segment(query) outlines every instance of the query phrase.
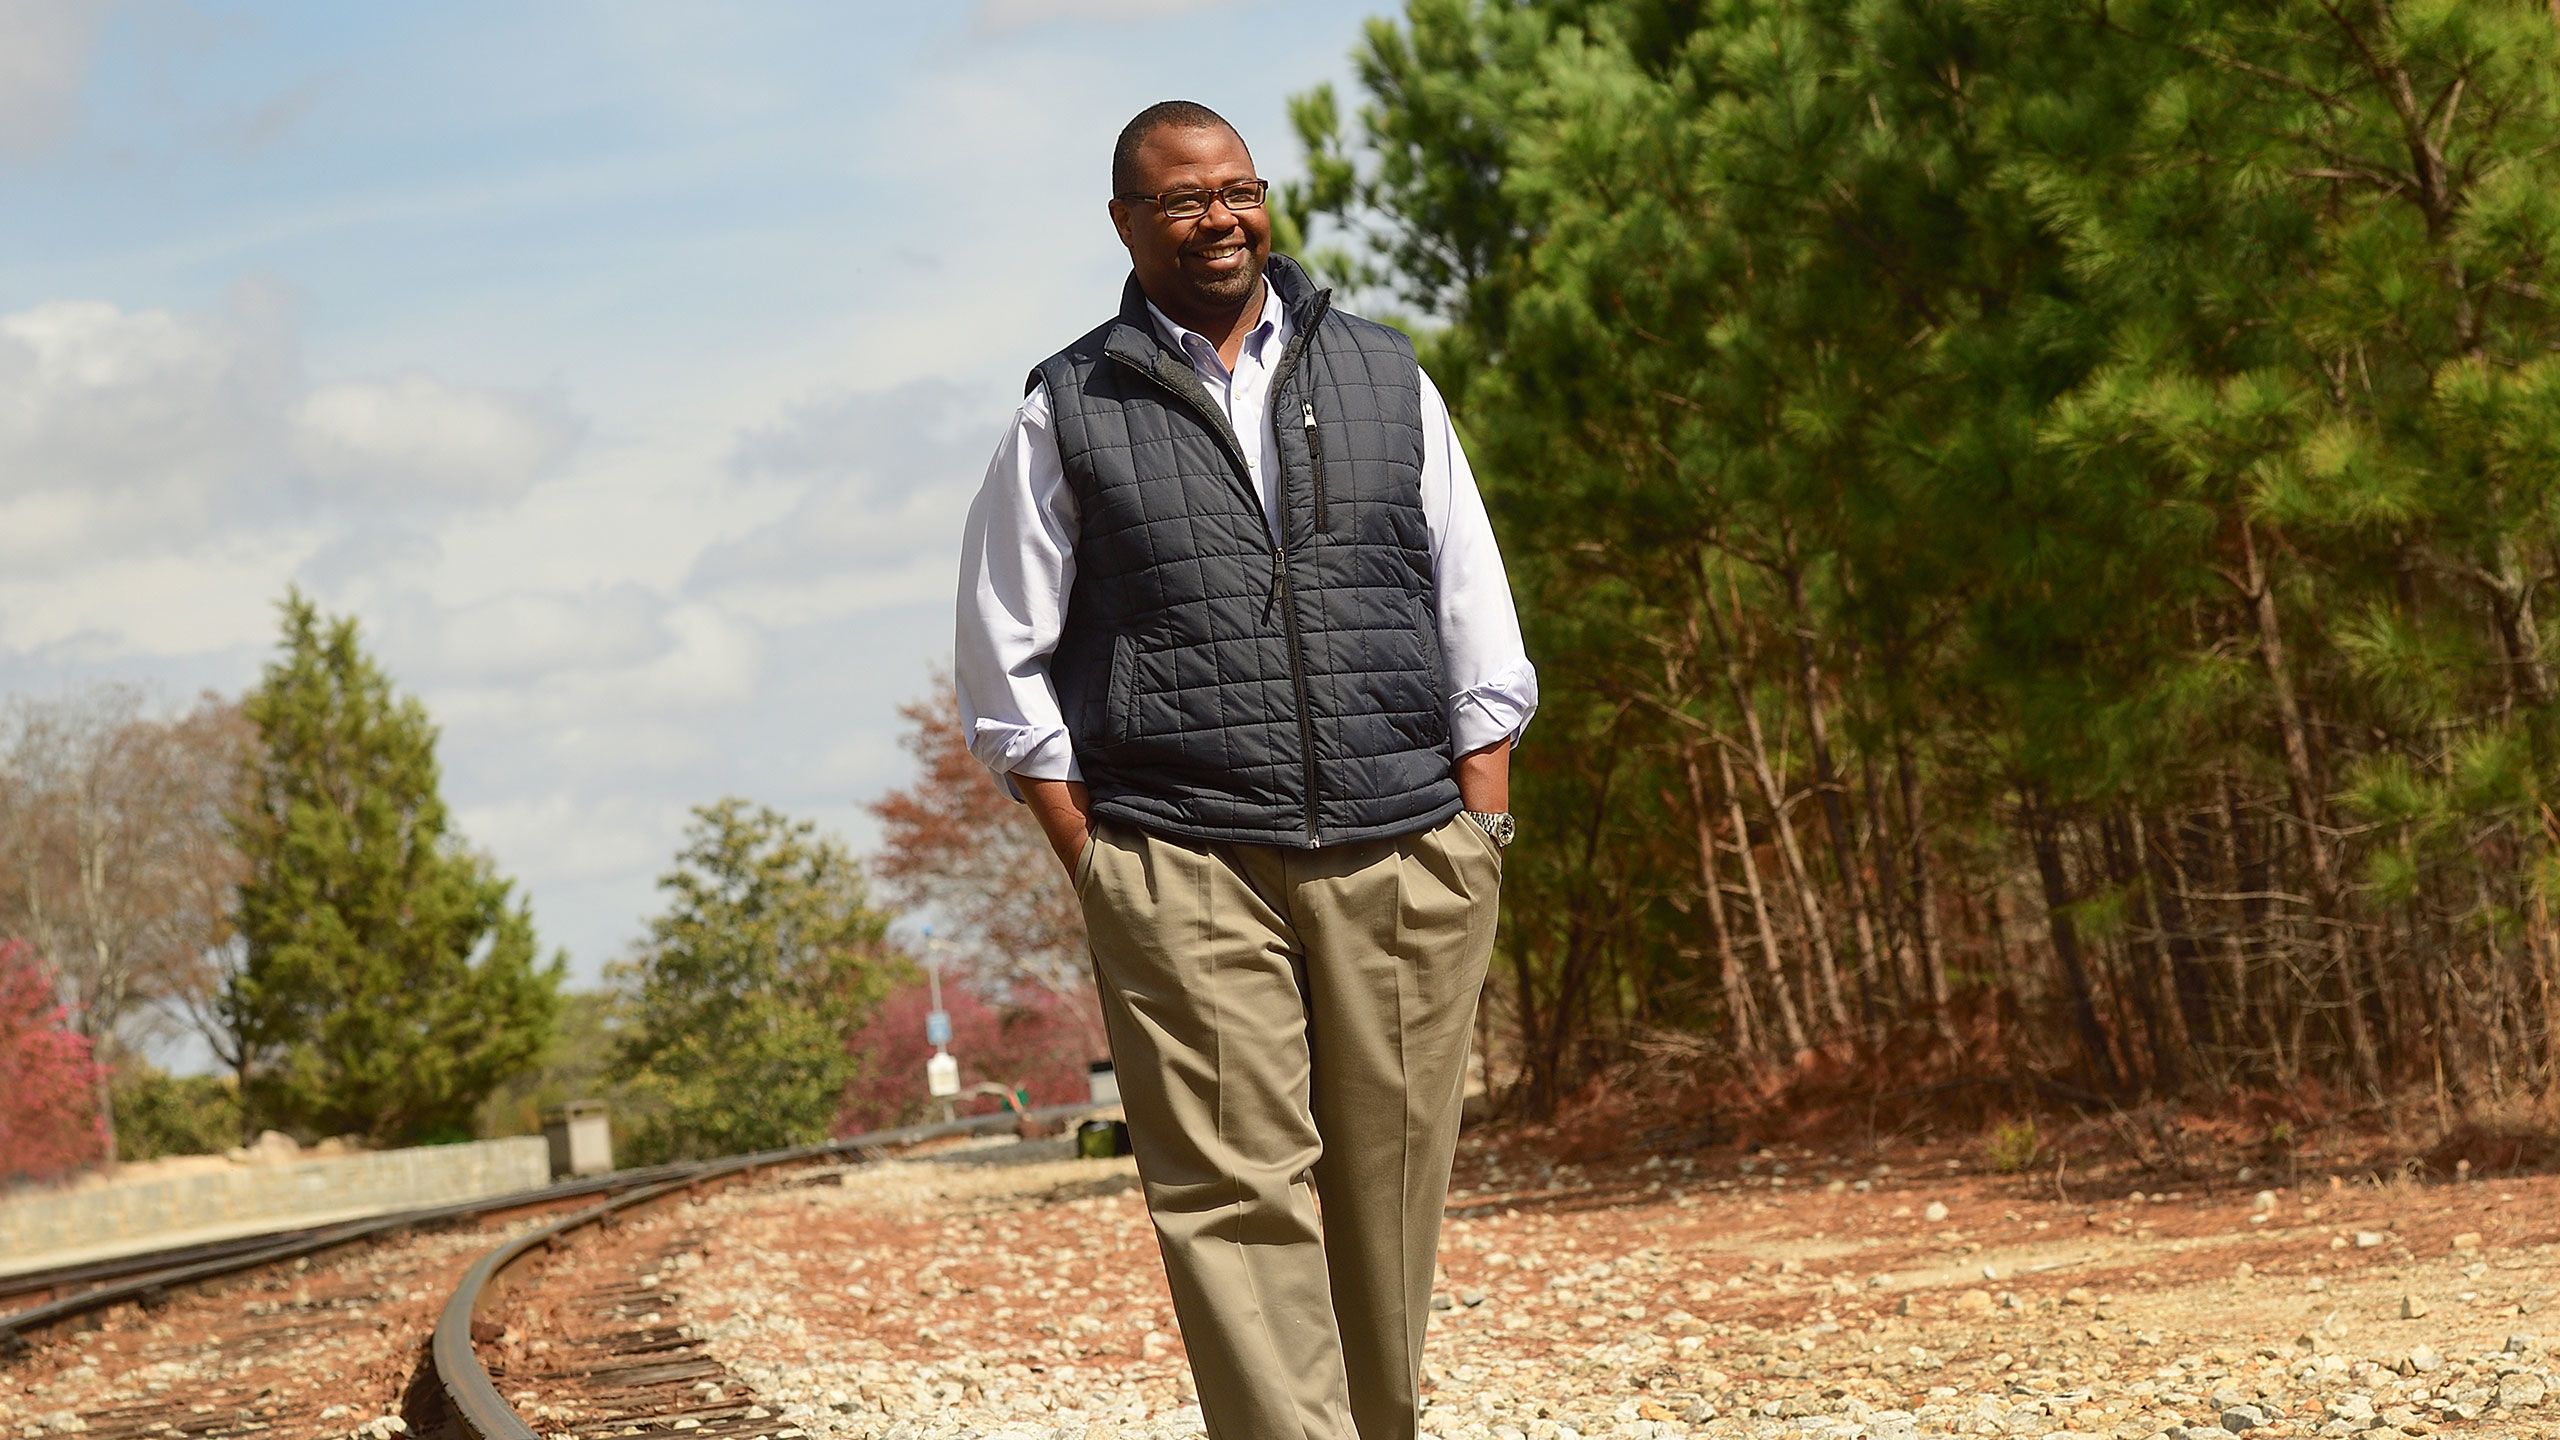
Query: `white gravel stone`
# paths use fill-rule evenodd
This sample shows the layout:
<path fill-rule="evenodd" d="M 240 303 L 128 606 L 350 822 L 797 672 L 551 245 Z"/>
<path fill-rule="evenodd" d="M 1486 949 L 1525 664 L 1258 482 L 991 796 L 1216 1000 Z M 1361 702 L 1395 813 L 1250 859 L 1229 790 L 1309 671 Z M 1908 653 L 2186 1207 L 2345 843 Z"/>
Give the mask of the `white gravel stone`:
<path fill-rule="evenodd" d="M 2407 1433 L 2443 1425 L 2501 1437 L 2551 1433 L 2549 1364 L 2526 1336 L 2487 1350 L 2534 1291 L 2528 1282 L 2481 1281 L 2482 1302 L 2419 1327 L 2381 1323 L 2398 1296 L 2436 1285 L 2459 1258 L 2410 1221 L 2389 1257 L 2334 1256 L 2321 1230 L 2305 1241 L 2220 1216 L 2221 1235 L 2153 1242 L 2161 1260 L 2101 1263 L 2077 1286 L 2049 1273 L 2111 1224 L 2014 1200 L 1984 1202 L 1975 1239 L 1911 1228 L 1915 1213 L 1940 1226 L 1954 1207 L 1922 1195 L 1824 1195 L 1841 1163 L 1789 1155 L 1800 1183 L 1772 1191 L 1778 1157 L 1758 1156 L 1756 1183 L 1656 1166 L 1748 1240 L 1724 1243 L 1664 1197 L 1635 1219 L 1477 1199 L 1449 1221 L 1433 1292 L 1422 1433 L 1434 1440 L 1919 1440 L 1964 1435 L 2160 1440 Z M 707 1326 L 714 1354 L 738 1376 L 726 1393 L 776 1410 L 816 1440 L 1197 1440 L 1204 1429 L 1151 1255 L 1152 1238 L 1127 1161 L 984 1166 L 904 1161 L 848 1171 L 844 1186 L 789 1191 L 793 1207 L 910 1219 L 917 1254 L 871 1260 L 789 1237 L 773 1194 L 738 1191 L 705 1202 L 726 1251 L 697 1275 L 666 1275 L 678 1318 L 709 1301 L 723 1317 Z M 817 1297 L 907 1319 L 904 1348 L 833 1336 L 812 1304 Z M 1013 1254 L 996 1239 L 1014 1215 L 1052 1215 L 1042 1237 L 1078 1233 Z M 1541 1163 L 1511 1174 L 1516 1194 L 1570 1190 L 1575 1168 Z M 1137 1275 L 1094 1276 L 1105 1241 L 1148 1246 Z M 1863 1210 L 1871 1229 L 1813 1229 L 1788 1215 L 1809 1205 L 1826 1218 Z M 1010 1317 L 988 1332 L 953 1314 L 971 1305 Z M 2232 1286 L 2241 1253 L 2273 1286 Z M 2394 1242 L 2368 1231 L 2338 1233 L 2368 1250 Z M 2339 1201 L 2340 1222 L 2384 1213 Z M 2348 1312 L 2363 1318 L 2364 1345 L 2348 1341 Z M 2017 1289 L 1975 1288 L 1982 1271 Z M 2156 1212 L 2166 1230 L 2186 1212 Z"/>

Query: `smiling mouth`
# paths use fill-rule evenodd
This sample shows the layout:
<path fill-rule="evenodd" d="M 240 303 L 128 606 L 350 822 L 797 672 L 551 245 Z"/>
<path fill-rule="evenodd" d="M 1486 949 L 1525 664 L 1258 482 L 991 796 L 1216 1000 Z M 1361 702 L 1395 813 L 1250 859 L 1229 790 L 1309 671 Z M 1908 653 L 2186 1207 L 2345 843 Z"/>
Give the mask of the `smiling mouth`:
<path fill-rule="evenodd" d="M 1248 247 L 1240 241 L 1230 244 L 1192 252 L 1199 258 L 1210 265 L 1225 265 L 1237 262 L 1246 252 Z"/>

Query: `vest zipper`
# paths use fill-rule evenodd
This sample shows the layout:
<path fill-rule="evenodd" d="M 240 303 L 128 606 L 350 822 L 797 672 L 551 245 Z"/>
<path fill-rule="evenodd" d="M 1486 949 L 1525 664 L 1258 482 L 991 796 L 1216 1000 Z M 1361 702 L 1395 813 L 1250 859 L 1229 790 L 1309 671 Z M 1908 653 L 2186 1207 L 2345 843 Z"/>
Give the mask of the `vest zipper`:
<path fill-rule="evenodd" d="M 1314 493 L 1314 529 L 1318 535 L 1327 531 L 1326 517 L 1327 501 L 1325 467 L 1318 423 L 1311 400 L 1302 401 L 1304 436 L 1310 453 Z"/>
<path fill-rule="evenodd" d="M 1280 481 L 1284 485 L 1275 554 L 1278 566 L 1301 744 L 1307 848 L 1319 847 L 1317 766 L 1304 648 L 1287 569 L 1287 514 L 1284 465 Z M 1320 291 L 1269 379 L 1274 397 L 1285 394 L 1305 350 L 1329 309 L 1329 292 Z M 1315 467 L 1316 530 L 1322 531 L 1324 499 L 1321 462 L 1314 448 L 1315 424 L 1311 400 L 1302 400 L 1302 413 Z"/>
<path fill-rule="evenodd" d="M 1319 843 L 1313 726 L 1303 646 L 1287 563 L 1286 525 L 1283 521 L 1280 541 L 1273 550 L 1278 589 L 1291 661 L 1292 678 L 1302 749 L 1302 767 L 1306 801 L 1305 813 L 1307 846 L 1314 849 Z"/>
<path fill-rule="evenodd" d="M 1305 844 L 1309 849 L 1319 847 L 1317 771 L 1306 661 L 1289 574 L 1284 464 L 1280 523 L 1272 548 L 1276 595 L 1282 606 L 1302 756 L 1302 777 L 1305 794 Z M 1301 354 L 1329 308 L 1329 292 L 1321 291 L 1271 374 L 1271 391 L 1275 399 L 1284 392 Z M 1225 416 L 1173 383 L 1145 366 L 1118 356 L 1209 423 L 1213 437 L 1231 436 L 1232 428 Z M 1249 493 L 1252 488 L 1250 471 L 1244 464 L 1239 436 L 1233 445 L 1223 445 Z M 1311 442 L 1314 436 L 1312 402 L 1301 402 Z M 1321 465 L 1317 466 L 1316 493 L 1319 516 L 1323 505 Z M 1280 423 L 1275 404 L 1272 424 Z"/>

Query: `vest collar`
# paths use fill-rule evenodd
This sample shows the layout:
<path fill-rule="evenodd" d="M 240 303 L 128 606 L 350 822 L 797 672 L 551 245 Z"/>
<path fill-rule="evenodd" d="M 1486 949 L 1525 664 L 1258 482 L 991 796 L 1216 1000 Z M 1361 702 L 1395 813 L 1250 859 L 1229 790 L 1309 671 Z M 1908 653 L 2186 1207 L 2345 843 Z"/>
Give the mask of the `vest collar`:
<path fill-rule="evenodd" d="M 1125 286 L 1120 314 L 1110 326 L 1103 345 L 1105 356 L 1151 376 L 1158 384 L 1180 396 L 1217 439 L 1231 463 L 1231 480 L 1241 500 L 1259 515 L 1263 504 L 1252 483 L 1246 449 L 1222 409 L 1211 399 L 1187 357 L 1180 356 L 1153 321 L 1143 292 L 1133 274 Z M 1280 298 L 1291 323 L 1290 352 L 1285 352 L 1279 369 L 1285 373 L 1294 352 L 1308 344 L 1329 303 L 1330 291 L 1316 287 L 1294 260 L 1275 254 L 1266 266 L 1265 277 Z"/>
<path fill-rule="evenodd" d="M 1267 366 L 1271 357 L 1264 353 L 1273 340 L 1291 334 L 1286 308 L 1280 301 L 1277 288 L 1266 284 L 1264 301 L 1243 339 L 1243 351 L 1260 355 Z M 1190 354 L 1193 342 L 1203 349 L 1213 348 L 1207 338 L 1185 328 L 1148 300 L 1146 312 L 1158 335 L 1197 366 L 1200 357 Z M 1222 358 L 1220 364 L 1232 375 L 1233 367 L 1225 366 Z"/>
<path fill-rule="evenodd" d="M 1295 260 L 1277 252 L 1268 259 L 1264 275 L 1286 314 L 1292 334 L 1304 336 L 1330 300 L 1330 290 L 1318 287 Z M 1119 315 L 1105 346 L 1144 369 L 1153 368 L 1146 352 L 1157 350 L 1172 352 L 1149 314 L 1147 299 L 1133 271 L 1125 283 Z"/>

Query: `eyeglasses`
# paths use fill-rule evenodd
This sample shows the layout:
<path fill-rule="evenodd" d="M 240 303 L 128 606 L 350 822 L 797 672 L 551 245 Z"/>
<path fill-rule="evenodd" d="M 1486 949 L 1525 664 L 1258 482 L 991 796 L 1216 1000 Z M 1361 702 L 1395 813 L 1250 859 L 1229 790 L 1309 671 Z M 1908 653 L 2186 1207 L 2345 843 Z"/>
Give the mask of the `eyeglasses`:
<path fill-rule="evenodd" d="M 1269 182 L 1253 178 L 1213 189 L 1188 188 L 1169 190 L 1153 196 L 1123 195 L 1116 197 L 1127 203 L 1151 204 L 1166 219 L 1189 219 L 1206 215 L 1214 200 L 1232 212 L 1260 208 L 1264 202 Z"/>

